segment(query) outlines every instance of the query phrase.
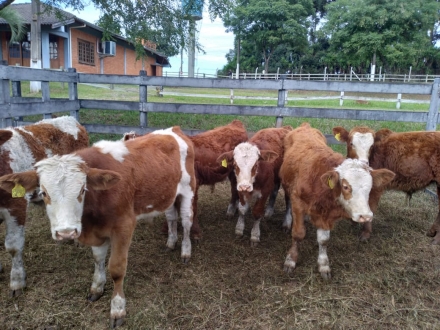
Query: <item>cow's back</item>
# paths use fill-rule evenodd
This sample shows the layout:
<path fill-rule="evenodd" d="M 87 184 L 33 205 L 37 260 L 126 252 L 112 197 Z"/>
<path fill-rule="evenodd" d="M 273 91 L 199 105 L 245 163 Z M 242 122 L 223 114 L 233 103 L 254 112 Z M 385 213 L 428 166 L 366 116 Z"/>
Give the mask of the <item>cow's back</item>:
<path fill-rule="evenodd" d="M 217 161 L 218 157 L 225 152 L 231 151 L 239 144 L 248 140 L 246 129 L 240 120 L 235 120 L 227 125 L 223 126 L 189 137 L 194 144 L 195 156 L 195 163 L 197 179 L 200 185 L 207 184 L 214 184 L 223 180 L 226 179 L 231 169 L 221 166 Z"/>
<path fill-rule="evenodd" d="M 291 190 L 294 186 L 298 193 L 304 194 L 305 199 L 309 195 L 318 195 L 322 188 L 320 180 L 321 175 L 327 171 L 333 169 L 343 162 L 344 158 L 341 154 L 334 152 L 326 143 L 325 136 L 318 130 L 304 124 L 286 135 L 285 144 L 284 160 L 280 170 L 280 175 L 284 186 Z"/>
<path fill-rule="evenodd" d="M 149 134 L 125 142 L 119 141 L 109 143 L 115 145 L 114 149 L 125 146 L 127 153 L 121 153 L 121 158 L 116 157 L 110 152 L 106 153 L 102 152 L 104 144 L 96 144 L 90 148 L 81 150 L 76 153 L 85 160 L 88 167 L 96 168 L 114 171 L 121 175 L 121 180 L 113 189 L 94 192 L 96 196 L 85 200 L 85 213 L 95 213 L 98 205 L 104 208 L 99 211 L 105 215 L 107 207 L 114 208 L 125 207 L 129 204 L 133 203 L 136 215 L 155 211 L 164 212 L 174 201 L 181 188 L 180 183 L 184 173 L 188 173 L 188 184 L 195 188 L 194 163 L 194 150 L 191 142 L 177 127 L 173 129 L 181 143 L 173 136 L 166 134 Z M 182 170 L 182 165 L 185 166 L 186 172 Z M 186 150 L 182 151 L 182 143 Z"/>

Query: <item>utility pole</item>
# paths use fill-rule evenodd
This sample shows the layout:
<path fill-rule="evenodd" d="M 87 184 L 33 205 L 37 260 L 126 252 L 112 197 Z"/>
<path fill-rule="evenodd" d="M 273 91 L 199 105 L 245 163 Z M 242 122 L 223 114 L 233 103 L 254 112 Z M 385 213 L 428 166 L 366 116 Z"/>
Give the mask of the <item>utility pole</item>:
<path fill-rule="evenodd" d="M 41 34 L 40 11 L 40 0 L 32 0 L 31 8 L 32 12 L 31 33 L 31 55 L 30 68 L 42 69 L 41 48 Z M 30 81 L 30 92 L 39 92 L 41 89 L 41 81 Z"/>

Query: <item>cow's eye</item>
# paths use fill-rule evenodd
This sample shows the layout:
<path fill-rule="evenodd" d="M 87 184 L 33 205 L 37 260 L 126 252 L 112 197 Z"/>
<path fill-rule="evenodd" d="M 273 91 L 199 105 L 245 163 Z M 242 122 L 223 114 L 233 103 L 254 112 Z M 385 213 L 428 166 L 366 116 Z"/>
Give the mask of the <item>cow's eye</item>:
<path fill-rule="evenodd" d="M 39 195 L 44 198 L 45 197 L 47 196 L 46 192 L 42 190 L 39 192 Z"/>
<path fill-rule="evenodd" d="M 349 186 L 343 185 L 343 189 L 345 190 L 349 190 Z"/>

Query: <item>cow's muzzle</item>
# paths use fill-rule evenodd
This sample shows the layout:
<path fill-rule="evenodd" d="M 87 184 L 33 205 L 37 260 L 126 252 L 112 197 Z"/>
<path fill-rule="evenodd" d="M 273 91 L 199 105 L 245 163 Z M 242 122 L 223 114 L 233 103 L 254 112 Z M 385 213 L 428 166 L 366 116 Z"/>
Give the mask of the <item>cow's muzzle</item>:
<path fill-rule="evenodd" d="M 56 236 L 56 240 L 60 240 L 58 241 L 64 240 L 68 240 L 77 239 L 79 236 L 77 229 L 63 229 L 65 230 L 57 231 L 55 232 Z"/>
<path fill-rule="evenodd" d="M 247 192 L 252 192 L 253 188 L 253 185 L 251 184 L 239 184 L 237 188 L 238 191 Z"/>

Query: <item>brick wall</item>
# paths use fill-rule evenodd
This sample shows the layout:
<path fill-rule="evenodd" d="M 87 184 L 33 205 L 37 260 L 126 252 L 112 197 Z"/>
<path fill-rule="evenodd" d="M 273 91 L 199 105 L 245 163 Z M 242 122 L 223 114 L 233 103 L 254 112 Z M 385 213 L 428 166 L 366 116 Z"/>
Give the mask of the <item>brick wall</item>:
<path fill-rule="evenodd" d="M 77 69 L 77 72 L 100 74 L 101 72 L 101 63 L 99 55 L 97 52 L 96 46 L 99 39 L 98 38 L 83 32 L 81 29 L 72 29 L 72 66 Z M 139 75 L 139 70 L 146 70 L 149 77 L 153 74 L 151 65 L 155 63 L 155 58 L 151 57 L 147 57 L 143 59 L 136 60 L 136 54 L 134 50 L 126 48 L 125 51 L 126 60 L 125 58 L 126 69 L 124 73 L 124 46 L 116 45 L 116 56 L 108 56 L 103 58 L 103 74 L 116 74 Z M 78 62 L 78 38 L 95 44 L 95 65 L 87 65 Z M 162 75 L 162 67 L 156 67 L 156 75 Z M 144 69 L 143 66 L 143 61 L 144 63 Z"/>

